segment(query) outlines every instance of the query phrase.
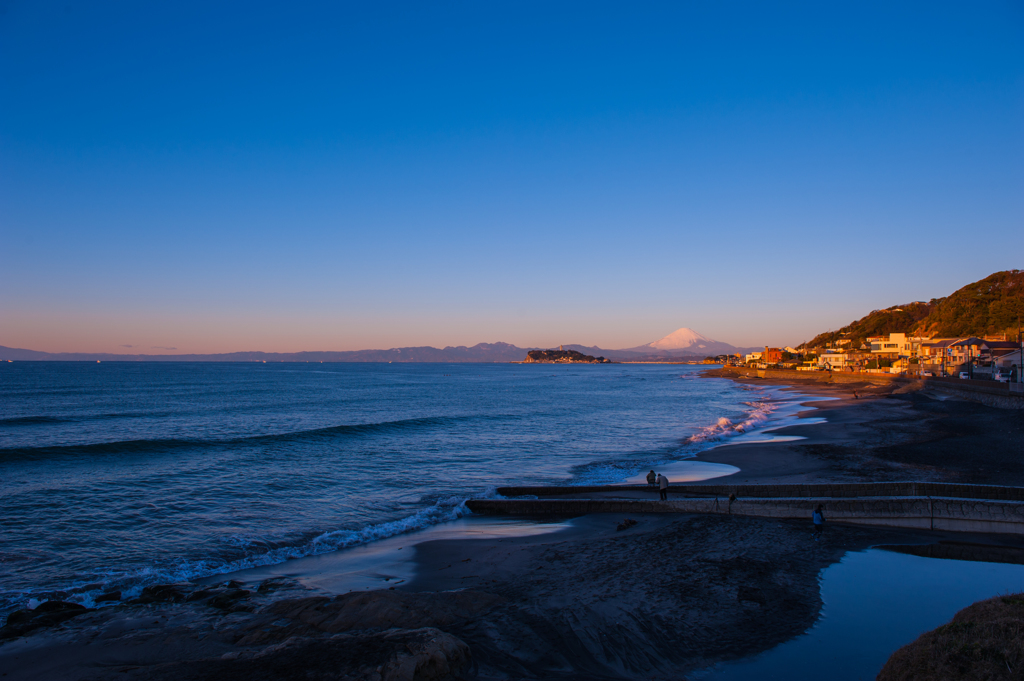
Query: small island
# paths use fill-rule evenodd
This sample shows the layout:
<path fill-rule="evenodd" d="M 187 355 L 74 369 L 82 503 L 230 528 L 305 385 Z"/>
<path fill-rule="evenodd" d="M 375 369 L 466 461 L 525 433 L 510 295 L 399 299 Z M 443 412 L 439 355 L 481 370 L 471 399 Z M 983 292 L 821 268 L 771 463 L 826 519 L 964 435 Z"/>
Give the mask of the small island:
<path fill-rule="evenodd" d="M 575 350 L 562 350 L 560 346 L 559 350 L 539 350 L 529 351 L 527 357 L 522 363 L 611 363 L 611 360 L 601 357 L 594 357 L 589 355 L 585 355 Z"/>

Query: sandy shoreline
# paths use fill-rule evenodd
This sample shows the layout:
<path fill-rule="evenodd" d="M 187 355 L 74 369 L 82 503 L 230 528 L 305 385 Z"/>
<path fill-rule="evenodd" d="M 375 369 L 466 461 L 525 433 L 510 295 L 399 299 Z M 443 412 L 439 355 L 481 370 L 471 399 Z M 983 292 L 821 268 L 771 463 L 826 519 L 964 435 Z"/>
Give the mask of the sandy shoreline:
<path fill-rule="evenodd" d="M 751 518 L 675 514 L 641 516 L 633 529 L 616 532 L 619 516 L 591 515 L 525 537 L 526 530 L 495 531 L 484 522 L 467 521 L 465 531 L 401 536 L 391 543 L 273 566 L 160 591 L 151 589 L 143 602 L 104 607 L 0 643 L 0 664 L 9 679 L 170 679 L 517 678 L 606 679 L 679 678 L 708 665 L 760 653 L 800 634 L 815 622 L 822 605 L 816 576 L 848 552 L 881 544 L 928 545 L 944 541 L 969 546 L 1022 547 L 1018 538 L 846 526 L 831 526 L 822 542 L 813 542 L 807 523 Z M 1004 412 L 959 400 L 938 400 L 912 390 L 892 395 L 892 387 L 808 384 L 789 387 L 798 393 L 837 398 L 808 404 L 807 415 L 826 416 L 827 422 L 788 426 L 774 432 L 806 438 L 788 442 L 728 444 L 704 452 L 696 460 L 737 466 L 740 472 L 715 481 L 742 483 L 925 479 L 1024 485 L 1022 424 Z"/>
<path fill-rule="evenodd" d="M 724 482 L 793 482 L 927 480 L 982 484 L 1024 486 L 1024 421 L 1014 412 L 992 408 L 970 401 L 930 394 L 910 386 L 845 383 L 840 384 L 732 378 L 742 383 L 782 386 L 784 390 L 833 399 L 806 403 L 808 410 L 800 415 L 826 418 L 827 423 L 788 426 L 772 432 L 779 435 L 796 435 L 805 439 L 793 442 L 724 445 L 702 453 L 695 460 L 734 465 L 742 469 L 737 475 L 715 479 Z"/>

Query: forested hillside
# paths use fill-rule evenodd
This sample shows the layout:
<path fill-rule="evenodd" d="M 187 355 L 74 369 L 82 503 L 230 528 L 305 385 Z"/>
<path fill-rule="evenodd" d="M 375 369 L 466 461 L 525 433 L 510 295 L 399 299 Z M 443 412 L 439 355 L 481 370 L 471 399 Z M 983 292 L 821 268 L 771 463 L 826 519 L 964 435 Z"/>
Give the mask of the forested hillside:
<path fill-rule="evenodd" d="M 927 303 L 917 302 L 874 311 L 839 330 L 820 334 L 804 345 L 808 347 L 820 347 L 841 339 L 850 339 L 855 348 L 868 337 L 904 332 L 927 337 L 957 337 L 1007 334 L 1009 339 L 1016 339 L 1019 318 L 1024 318 L 1024 270 L 1010 270 L 996 273 L 962 288 L 947 297 L 933 299 Z"/>

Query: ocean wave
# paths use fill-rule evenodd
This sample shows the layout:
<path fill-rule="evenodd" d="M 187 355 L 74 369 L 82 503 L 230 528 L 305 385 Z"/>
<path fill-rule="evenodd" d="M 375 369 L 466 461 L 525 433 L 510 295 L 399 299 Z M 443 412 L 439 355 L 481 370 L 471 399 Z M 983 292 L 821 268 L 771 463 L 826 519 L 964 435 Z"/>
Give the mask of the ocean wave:
<path fill-rule="evenodd" d="M 120 413 L 85 414 L 76 416 L 30 416 L 12 417 L 0 419 L 0 427 L 9 427 L 62 424 L 121 419 L 142 418 L 155 418 L 167 416 L 167 413 L 140 412 L 125 412 Z"/>
<path fill-rule="evenodd" d="M 67 422 L 67 419 L 47 416 L 25 416 L 21 417 L 13 417 L 0 419 L 0 427 L 13 426 L 24 426 L 62 423 Z"/>
<path fill-rule="evenodd" d="M 339 436 L 371 434 L 421 428 L 451 425 L 471 417 L 423 417 L 373 423 L 331 426 L 322 428 L 276 434 L 245 437 L 226 441 L 231 444 L 251 443 L 255 444 L 268 442 L 327 439 L 332 439 Z"/>
<path fill-rule="evenodd" d="M 90 608 L 109 604 L 97 604 L 94 599 L 101 594 L 115 590 L 122 591 L 122 601 L 137 597 L 144 587 L 155 584 L 191 581 L 221 574 L 227 574 L 247 569 L 281 564 L 293 559 L 319 555 L 425 529 L 432 526 L 456 520 L 472 513 L 465 505 L 470 498 L 502 498 L 492 486 L 482 494 L 470 496 L 451 496 L 438 500 L 432 505 L 404 518 L 370 525 L 354 530 L 331 530 L 319 534 L 299 545 L 278 547 L 253 553 L 244 557 L 228 561 L 202 560 L 184 561 L 175 565 L 146 567 L 128 571 L 110 570 L 96 574 L 88 583 L 80 583 L 59 591 L 34 592 L 20 591 L 0 594 L 0 610 L 3 614 L 29 604 L 58 599 L 79 603 Z M 235 539 L 229 542 L 236 545 L 263 546 L 262 542 Z"/>
<path fill-rule="evenodd" d="M 749 409 L 737 422 L 725 417 L 718 418 L 714 423 L 704 427 L 681 441 L 676 441 L 663 447 L 633 452 L 626 459 L 598 461 L 576 466 L 571 469 L 572 477 L 568 485 L 588 485 L 615 484 L 635 474 L 639 468 L 657 467 L 693 457 L 725 439 L 741 435 L 764 426 L 778 407 L 777 403 L 764 399 L 758 401 L 742 402 Z"/>
<path fill-rule="evenodd" d="M 754 402 L 745 402 L 751 409 L 742 421 L 736 423 L 729 419 L 724 417 L 719 418 L 714 424 L 702 428 L 685 440 L 685 444 L 698 444 L 719 441 L 726 438 L 743 434 L 764 424 L 777 407 L 768 400 Z"/>
<path fill-rule="evenodd" d="M 0 448 L 0 460 L 7 460 L 23 458 L 45 458 L 64 455 L 109 455 L 150 453 L 171 451 L 176 449 L 189 448 L 211 444 L 210 441 L 183 439 L 144 439 L 75 445 Z"/>
<path fill-rule="evenodd" d="M 160 438 L 68 445 L 0 448 L 0 459 L 25 458 L 41 458 L 64 455 L 115 455 L 166 452 L 183 449 L 203 449 L 262 444 L 267 443 L 304 442 L 335 439 L 348 436 L 361 436 L 380 433 L 450 425 L 475 417 L 424 417 L 374 423 L 342 425 L 272 434 L 219 439 L 209 438 Z"/>

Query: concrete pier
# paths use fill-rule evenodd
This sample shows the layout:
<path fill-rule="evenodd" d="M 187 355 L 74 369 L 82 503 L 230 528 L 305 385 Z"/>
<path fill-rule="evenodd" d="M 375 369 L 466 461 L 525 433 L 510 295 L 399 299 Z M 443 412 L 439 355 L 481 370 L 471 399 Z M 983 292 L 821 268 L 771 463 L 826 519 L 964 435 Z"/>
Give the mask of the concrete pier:
<path fill-rule="evenodd" d="M 1016 487 L 917 481 L 897 482 L 817 483 L 801 484 L 714 484 L 692 483 L 669 486 L 669 494 L 693 496 L 728 496 L 765 498 L 786 497 L 910 497 L 925 496 L 1024 501 L 1024 487 Z M 513 486 L 497 488 L 497 493 L 506 497 L 578 497 L 582 495 L 613 495 L 627 497 L 639 495 L 657 497 L 657 488 L 646 485 L 605 485 L 599 486 Z"/>
<path fill-rule="evenodd" d="M 641 486 L 588 488 L 504 488 L 508 492 L 521 492 L 538 498 L 473 499 L 466 503 L 476 513 L 505 515 L 570 517 L 594 513 L 636 514 L 651 513 L 686 513 L 719 514 L 810 520 L 814 508 L 821 503 L 829 522 L 987 533 L 1024 533 L 1024 488 L 907 482 L 903 483 L 858 483 L 802 485 L 697 485 L 672 487 L 668 501 L 657 501 L 657 492 Z"/>

